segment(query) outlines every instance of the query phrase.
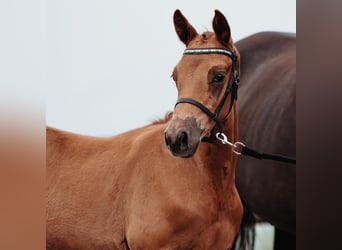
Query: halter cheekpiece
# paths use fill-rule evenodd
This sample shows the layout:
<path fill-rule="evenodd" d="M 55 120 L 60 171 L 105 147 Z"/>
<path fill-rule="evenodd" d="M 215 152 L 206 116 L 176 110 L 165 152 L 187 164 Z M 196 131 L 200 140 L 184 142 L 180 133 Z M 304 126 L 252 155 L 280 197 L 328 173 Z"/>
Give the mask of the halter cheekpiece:
<path fill-rule="evenodd" d="M 206 137 L 201 140 L 205 142 L 215 143 L 215 128 L 216 126 L 221 133 L 222 129 L 221 123 L 219 120 L 219 115 L 224 105 L 228 95 L 232 92 L 232 96 L 230 105 L 229 110 L 227 116 L 230 112 L 232 107 L 235 99 L 237 101 L 237 90 L 240 80 L 236 68 L 237 58 L 236 54 L 232 51 L 224 48 L 186 48 L 183 54 L 189 55 L 208 54 L 220 54 L 228 56 L 232 59 L 232 66 L 233 74 L 228 84 L 223 97 L 221 101 L 217 107 L 214 113 L 210 111 L 207 107 L 195 100 L 190 98 L 182 98 L 178 99 L 175 105 L 176 107 L 180 103 L 188 103 L 193 105 L 197 107 L 207 114 L 210 118 L 216 122 L 216 123 L 211 132 L 210 137 Z"/>

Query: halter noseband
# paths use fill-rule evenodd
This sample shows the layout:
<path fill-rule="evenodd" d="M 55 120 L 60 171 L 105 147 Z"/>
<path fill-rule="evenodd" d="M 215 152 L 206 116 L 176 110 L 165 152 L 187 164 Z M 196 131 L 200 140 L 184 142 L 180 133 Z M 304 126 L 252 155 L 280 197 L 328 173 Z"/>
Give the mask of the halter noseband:
<path fill-rule="evenodd" d="M 237 98 L 237 90 L 239 83 L 239 78 L 236 67 L 237 57 L 234 52 L 227 49 L 221 48 L 186 48 L 183 54 L 193 55 L 202 54 L 222 54 L 228 56 L 232 59 L 233 64 L 232 65 L 233 75 L 228 84 L 223 97 L 221 101 L 217 107 L 214 113 L 213 113 L 206 107 L 202 104 L 195 100 L 190 98 L 181 98 L 176 101 L 175 107 L 181 103 L 188 103 L 193 105 L 197 107 L 207 114 L 210 118 L 216 122 L 216 123 L 211 132 L 210 137 L 206 137 L 201 140 L 207 142 L 214 143 L 215 139 L 216 139 L 214 130 L 216 125 L 221 133 L 222 129 L 221 123 L 219 120 L 219 115 L 224 105 L 228 95 L 232 92 L 232 96 L 230 105 L 229 110 L 227 115 L 230 113 L 233 103 Z"/>

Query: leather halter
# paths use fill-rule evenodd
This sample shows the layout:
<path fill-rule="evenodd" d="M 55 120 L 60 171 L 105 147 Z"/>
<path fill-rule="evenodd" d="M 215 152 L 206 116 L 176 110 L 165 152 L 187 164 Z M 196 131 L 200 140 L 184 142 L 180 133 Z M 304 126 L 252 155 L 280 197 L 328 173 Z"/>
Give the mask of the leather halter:
<path fill-rule="evenodd" d="M 206 54 L 220 54 L 225 55 L 231 58 L 233 63 L 232 64 L 232 68 L 233 74 L 228 84 L 222 99 L 213 114 L 209 109 L 199 102 L 193 99 L 189 98 L 181 98 L 176 101 L 175 107 L 181 103 L 188 103 L 193 105 L 197 107 L 207 114 L 211 119 L 215 121 L 215 125 L 211 131 L 210 137 L 203 137 L 202 141 L 211 143 L 215 143 L 216 138 L 215 135 L 215 127 L 217 127 L 221 133 L 222 131 L 222 127 L 221 123 L 219 119 L 219 115 L 224 105 L 228 95 L 232 93 L 231 101 L 229 109 L 227 116 L 228 116 L 230 112 L 234 102 L 234 100 L 237 100 L 237 90 L 240 80 L 236 69 L 237 57 L 233 51 L 223 48 L 186 48 L 183 54 L 191 55 Z"/>

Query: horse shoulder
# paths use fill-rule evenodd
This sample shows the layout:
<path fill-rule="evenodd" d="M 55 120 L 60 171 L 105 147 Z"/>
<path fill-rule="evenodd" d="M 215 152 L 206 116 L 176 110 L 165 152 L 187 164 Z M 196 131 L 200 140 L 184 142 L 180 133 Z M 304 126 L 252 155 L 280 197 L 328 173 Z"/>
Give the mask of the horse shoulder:
<path fill-rule="evenodd" d="M 158 124 L 145 129 L 136 139 L 132 146 L 136 148 L 130 152 L 132 161 L 135 166 L 128 183 L 127 194 L 128 198 L 126 216 L 126 233 L 129 246 L 133 248 L 156 249 L 164 248 L 177 249 L 189 249 L 195 246 L 202 246 L 202 249 L 209 249 L 220 242 L 224 245 L 228 237 L 235 237 L 231 233 L 224 230 L 238 223 L 227 218 L 231 218 L 220 211 L 226 209 L 234 213 L 238 208 L 223 208 L 217 197 L 217 191 L 215 186 L 196 156 L 186 159 L 172 156 L 163 143 L 163 132 L 166 126 Z M 193 239 L 190 243 L 187 239 Z"/>

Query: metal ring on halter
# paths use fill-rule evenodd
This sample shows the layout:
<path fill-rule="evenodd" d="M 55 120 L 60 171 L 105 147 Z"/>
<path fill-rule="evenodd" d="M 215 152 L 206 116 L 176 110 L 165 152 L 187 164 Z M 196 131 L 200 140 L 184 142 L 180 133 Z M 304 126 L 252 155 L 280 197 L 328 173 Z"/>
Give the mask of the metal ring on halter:
<path fill-rule="evenodd" d="M 233 76 L 235 80 L 235 84 L 238 86 L 240 84 L 240 80 L 238 76 L 238 73 L 236 69 L 234 69 Z"/>

